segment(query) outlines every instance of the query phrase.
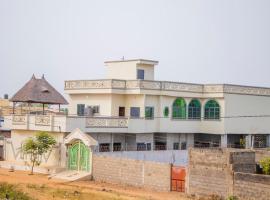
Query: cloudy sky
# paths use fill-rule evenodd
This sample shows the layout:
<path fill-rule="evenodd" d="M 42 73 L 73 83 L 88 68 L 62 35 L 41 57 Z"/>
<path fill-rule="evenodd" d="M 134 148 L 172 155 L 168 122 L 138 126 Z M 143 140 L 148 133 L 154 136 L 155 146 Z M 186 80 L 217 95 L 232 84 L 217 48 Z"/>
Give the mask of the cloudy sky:
<path fill-rule="evenodd" d="M 44 75 L 59 91 L 63 92 L 64 80 L 73 79 L 97 79 L 105 77 L 104 60 L 119 60 L 123 56 L 127 59 L 142 58 L 159 60 L 159 64 L 156 68 L 156 79 L 186 82 L 203 83 L 229 83 L 270 87 L 270 0 L 264 0 L 112 0 L 0 0 L 0 96 L 7 92 L 11 97 L 34 73 L 38 76 Z"/>

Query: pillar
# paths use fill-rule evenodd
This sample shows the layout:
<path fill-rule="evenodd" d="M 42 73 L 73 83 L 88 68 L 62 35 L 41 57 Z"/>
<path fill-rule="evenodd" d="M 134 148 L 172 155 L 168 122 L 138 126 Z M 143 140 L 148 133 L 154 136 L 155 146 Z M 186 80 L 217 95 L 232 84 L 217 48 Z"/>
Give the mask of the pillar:
<path fill-rule="evenodd" d="M 114 140 L 113 133 L 111 133 L 111 147 L 110 151 L 113 152 L 113 146 Z"/>
<path fill-rule="evenodd" d="M 221 134 L 221 148 L 227 148 L 228 146 L 228 135 L 227 134 L 223 134 L 222 136 Z"/>
<path fill-rule="evenodd" d="M 270 148 L 270 134 L 268 134 L 267 137 L 267 144 L 266 142 L 268 148 L 269 146 Z"/>
<path fill-rule="evenodd" d="M 252 135 L 250 134 L 246 136 L 245 141 L 245 148 L 253 148 L 252 141 Z"/>

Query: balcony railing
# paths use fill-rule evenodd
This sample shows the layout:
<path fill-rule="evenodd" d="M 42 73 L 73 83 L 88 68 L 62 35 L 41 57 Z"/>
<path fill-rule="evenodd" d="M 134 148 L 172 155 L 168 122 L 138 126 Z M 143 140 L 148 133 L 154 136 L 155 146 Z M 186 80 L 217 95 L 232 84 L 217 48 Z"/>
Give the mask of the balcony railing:
<path fill-rule="evenodd" d="M 93 118 L 91 117 L 87 117 L 86 120 L 86 127 L 89 128 L 97 127 L 112 128 L 127 128 L 128 126 L 128 118 L 111 118 L 97 117 Z"/>
<path fill-rule="evenodd" d="M 65 81 L 65 90 L 80 89 L 141 89 L 158 90 L 179 91 L 201 92 L 203 92 L 203 86 L 198 84 L 181 83 L 173 82 L 156 81 L 144 80 L 119 80 L 111 79 L 109 80 L 79 80 Z"/>

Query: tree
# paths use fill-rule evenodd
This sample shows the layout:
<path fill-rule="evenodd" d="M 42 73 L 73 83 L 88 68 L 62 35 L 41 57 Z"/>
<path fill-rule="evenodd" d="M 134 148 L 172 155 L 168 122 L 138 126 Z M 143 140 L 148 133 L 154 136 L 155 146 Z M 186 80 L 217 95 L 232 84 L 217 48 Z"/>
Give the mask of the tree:
<path fill-rule="evenodd" d="M 42 160 L 42 156 L 51 150 L 56 143 L 56 140 L 50 135 L 46 132 L 38 132 L 34 138 L 32 137 L 28 138 L 24 143 L 22 149 L 25 154 L 30 155 L 31 169 L 31 173 L 30 171 L 31 176 L 33 174 L 33 170 L 35 166 L 39 166 L 41 164 Z"/>
<path fill-rule="evenodd" d="M 266 158 L 265 158 L 261 160 L 260 159 L 260 164 L 262 168 L 264 174 L 269 175 L 270 175 L 270 157 Z"/>

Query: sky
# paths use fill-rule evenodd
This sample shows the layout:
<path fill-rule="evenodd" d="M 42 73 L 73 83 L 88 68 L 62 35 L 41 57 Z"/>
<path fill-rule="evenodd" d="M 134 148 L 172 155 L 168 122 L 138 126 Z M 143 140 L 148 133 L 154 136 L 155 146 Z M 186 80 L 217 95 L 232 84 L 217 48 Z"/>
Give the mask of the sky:
<path fill-rule="evenodd" d="M 270 0 L 264 0 L 111 0 L 0 0 L 0 97 L 8 93 L 10 97 L 26 83 L 34 73 L 38 78 L 44 74 L 46 79 L 62 93 L 64 93 L 64 80 L 89 79 L 104 79 L 107 72 L 103 62 L 107 60 L 129 59 L 141 58 L 159 61 L 155 73 L 156 80 L 162 80 L 197 83 L 224 83 L 270 87 Z"/>

